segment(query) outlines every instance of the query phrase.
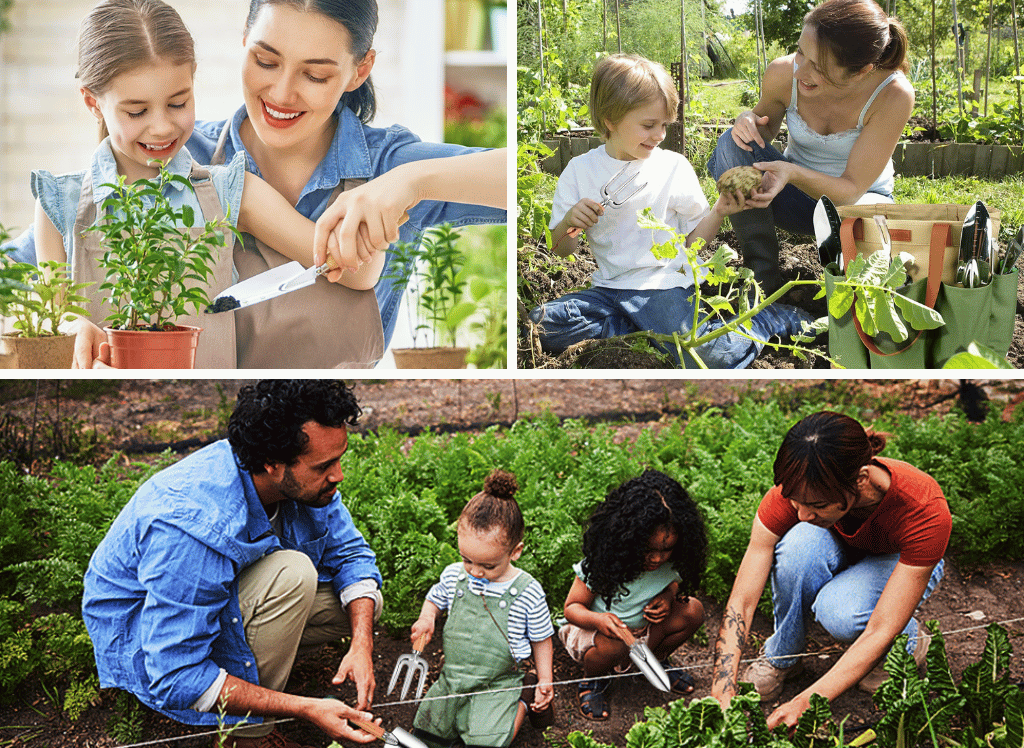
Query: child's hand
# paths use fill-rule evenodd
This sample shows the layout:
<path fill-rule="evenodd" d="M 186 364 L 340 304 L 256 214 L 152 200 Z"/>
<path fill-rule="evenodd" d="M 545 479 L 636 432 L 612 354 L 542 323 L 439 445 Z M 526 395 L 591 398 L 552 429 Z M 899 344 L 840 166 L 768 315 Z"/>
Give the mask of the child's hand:
<path fill-rule="evenodd" d="M 713 212 L 717 213 L 720 218 L 740 212 L 745 209 L 753 207 L 741 192 L 738 190 L 733 192 L 726 192 L 720 193 L 713 208 Z"/>
<path fill-rule="evenodd" d="M 600 203 L 588 198 L 584 198 L 574 205 L 567 216 L 567 221 L 569 228 L 568 233 L 573 236 L 596 225 L 600 218 L 604 213 L 604 208 Z"/>
<path fill-rule="evenodd" d="M 550 704 L 553 699 L 554 691 L 552 682 L 549 680 L 540 680 L 535 687 L 534 694 L 535 698 L 530 708 L 534 711 L 539 712 L 543 710 Z"/>
<path fill-rule="evenodd" d="M 653 598 L 643 610 L 644 618 L 652 624 L 656 624 L 664 620 L 668 615 L 671 610 L 672 602 L 674 598 L 670 590 L 667 589 Z"/>
<path fill-rule="evenodd" d="M 611 639 L 620 639 L 626 641 L 623 632 L 628 630 L 625 624 L 613 613 L 608 612 L 600 615 L 597 627 L 598 632 Z"/>
<path fill-rule="evenodd" d="M 422 652 L 431 640 L 435 629 L 435 620 L 422 616 L 414 622 L 411 631 L 411 641 L 414 647 L 421 636 L 426 636 L 420 650 Z"/>

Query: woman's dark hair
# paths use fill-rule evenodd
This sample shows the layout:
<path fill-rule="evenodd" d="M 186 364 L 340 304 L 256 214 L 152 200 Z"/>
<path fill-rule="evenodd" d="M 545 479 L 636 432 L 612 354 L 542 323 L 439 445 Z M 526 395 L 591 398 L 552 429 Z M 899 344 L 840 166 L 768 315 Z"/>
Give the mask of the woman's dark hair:
<path fill-rule="evenodd" d="M 498 527 L 504 532 L 507 548 L 511 551 L 523 540 L 525 525 L 523 516 L 515 496 L 519 488 L 514 474 L 496 469 L 486 478 L 483 491 L 475 495 L 466 505 L 460 515 L 458 524 L 483 533 Z"/>
<path fill-rule="evenodd" d="M 378 9 L 376 0 L 250 0 L 250 6 L 245 25 L 247 34 L 263 7 L 271 5 L 285 5 L 301 11 L 318 13 L 344 26 L 352 40 L 352 52 L 357 62 L 363 60 L 371 49 L 378 22 Z M 342 93 L 336 112 L 349 107 L 364 124 L 372 120 L 376 111 L 376 99 L 371 77 L 368 77 L 360 87 L 353 91 Z"/>
<path fill-rule="evenodd" d="M 807 14 L 804 19 L 804 24 L 815 29 L 820 54 L 823 50 L 831 61 L 853 74 L 870 64 L 881 70 L 909 72 L 909 65 L 907 61 L 908 41 L 906 31 L 898 19 L 889 16 L 874 0 L 827 0 Z M 823 75 L 829 79 L 828 73 L 823 71 Z"/>
<path fill-rule="evenodd" d="M 361 410 L 351 390 L 342 381 L 325 379 L 301 380 L 272 379 L 245 386 L 239 391 L 236 406 L 229 420 L 228 439 L 242 469 L 254 474 L 264 473 L 266 464 L 293 465 L 308 445 L 309 438 L 302 428 L 307 422 L 313 421 L 325 427 L 335 428 L 355 425 Z"/>
<path fill-rule="evenodd" d="M 778 451 L 773 467 L 775 484 L 781 486 L 783 496 L 788 497 L 803 491 L 811 491 L 826 500 L 834 496 L 834 503 L 847 503 L 851 495 L 855 496 L 859 470 L 866 465 L 885 447 L 889 434 L 867 430 L 856 420 L 848 416 L 829 411 L 823 411 L 803 418 L 788 431 Z"/>
<path fill-rule="evenodd" d="M 707 544 L 705 526 L 697 507 L 684 488 L 675 480 L 660 471 L 646 470 L 641 476 L 627 481 L 610 491 L 604 501 L 597 505 L 588 522 L 583 537 L 583 574 L 591 591 L 610 605 L 615 595 L 624 591 L 625 584 L 639 577 L 643 571 L 649 540 L 658 529 L 670 527 L 676 532 L 677 539 L 669 562 L 681 577 L 680 592 L 693 595 L 697 590 L 706 564 Z"/>

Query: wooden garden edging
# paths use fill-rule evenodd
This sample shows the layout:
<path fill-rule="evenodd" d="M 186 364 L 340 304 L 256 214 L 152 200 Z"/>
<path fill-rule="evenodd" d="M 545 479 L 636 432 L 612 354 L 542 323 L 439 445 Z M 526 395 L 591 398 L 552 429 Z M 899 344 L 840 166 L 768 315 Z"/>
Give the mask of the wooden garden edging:
<path fill-rule="evenodd" d="M 1024 173 L 1024 147 L 1015 146 L 956 143 L 902 142 L 897 144 L 893 157 L 896 174 L 903 176 L 931 176 L 938 177 L 971 175 L 986 179 L 998 180 L 1008 176 Z M 541 167 L 544 171 L 558 176 L 570 159 L 599 146 L 602 141 L 595 136 L 570 138 L 566 135 L 541 141 L 554 151 L 553 155 L 543 161 Z"/>

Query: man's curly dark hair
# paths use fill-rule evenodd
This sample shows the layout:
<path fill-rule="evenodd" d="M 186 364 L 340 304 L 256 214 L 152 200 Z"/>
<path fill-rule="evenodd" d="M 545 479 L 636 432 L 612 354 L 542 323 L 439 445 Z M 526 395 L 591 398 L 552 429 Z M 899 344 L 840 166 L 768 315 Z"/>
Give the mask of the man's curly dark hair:
<path fill-rule="evenodd" d="M 680 593 L 688 595 L 696 593 L 705 567 L 708 545 L 704 523 L 696 505 L 678 481 L 659 471 L 647 469 L 641 476 L 627 481 L 610 491 L 605 500 L 596 507 L 587 524 L 583 539 L 583 574 L 591 591 L 610 605 L 615 595 L 625 591 L 624 585 L 640 576 L 643 571 L 648 544 L 655 531 L 671 525 L 678 536 L 669 562 L 681 576 Z"/>
<path fill-rule="evenodd" d="M 302 428 L 310 420 L 326 427 L 354 426 L 361 414 L 361 410 L 351 390 L 340 380 L 324 379 L 298 380 L 272 379 L 245 386 L 239 391 L 236 405 L 228 424 L 229 442 L 243 469 L 255 474 L 263 473 L 267 464 L 294 464 L 305 449 L 309 440 Z"/>

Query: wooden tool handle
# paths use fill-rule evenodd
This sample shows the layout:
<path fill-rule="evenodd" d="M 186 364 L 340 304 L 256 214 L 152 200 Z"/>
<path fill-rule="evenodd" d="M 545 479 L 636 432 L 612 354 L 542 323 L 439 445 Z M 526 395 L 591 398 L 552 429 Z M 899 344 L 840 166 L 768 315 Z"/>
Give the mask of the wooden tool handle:
<path fill-rule="evenodd" d="M 631 631 L 627 627 L 623 627 L 621 634 L 624 641 L 628 647 L 632 647 L 636 644 L 636 640 Z"/>
<path fill-rule="evenodd" d="M 427 633 L 423 632 L 417 639 L 414 644 L 413 649 L 417 652 L 423 653 L 427 638 Z"/>
<path fill-rule="evenodd" d="M 358 718 L 349 718 L 348 721 L 354 724 L 361 729 L 379 739 L 383 739 L 386 731 L 381 725 Z"/>

